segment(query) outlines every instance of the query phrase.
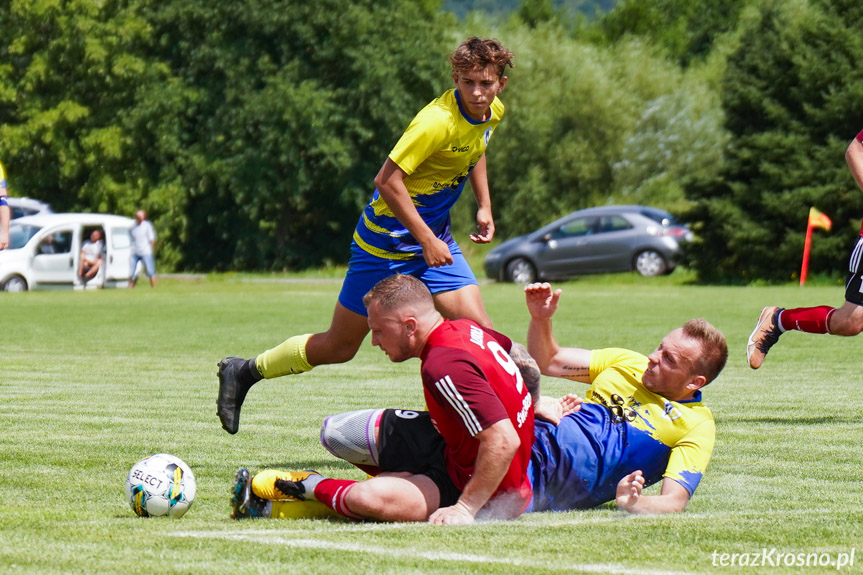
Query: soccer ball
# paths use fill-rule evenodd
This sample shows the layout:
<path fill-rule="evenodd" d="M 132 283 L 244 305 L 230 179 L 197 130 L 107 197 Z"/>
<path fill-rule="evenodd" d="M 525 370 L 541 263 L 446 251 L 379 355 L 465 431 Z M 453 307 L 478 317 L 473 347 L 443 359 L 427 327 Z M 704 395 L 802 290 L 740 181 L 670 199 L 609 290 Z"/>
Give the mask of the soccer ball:
<path fill-rule="evenodd" d="M 125 490 L 128 502 L 137 515 L 143 517 L 158 516 L 181 517 L 189 508 L 195 499 L 196 491 L 196 484 L 193 472 L 180 458 L 167 454 L 155 454 L 141 460 L 132 467 L 126 479 Z"/>

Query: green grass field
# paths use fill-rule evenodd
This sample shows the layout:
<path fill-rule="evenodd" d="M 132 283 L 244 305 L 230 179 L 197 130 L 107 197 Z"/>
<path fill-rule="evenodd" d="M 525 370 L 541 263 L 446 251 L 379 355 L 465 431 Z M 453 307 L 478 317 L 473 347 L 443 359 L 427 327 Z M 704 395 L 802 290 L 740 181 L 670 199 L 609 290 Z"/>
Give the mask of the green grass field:
<path fill-rule="evenodd" d="M 562 344 L 587 347 L 622 346 L 649 353 L 667 332 L 692 317 L 705 317 L 726 333 L 732 355 L 724 374 L 703 393 L 717 420 L 718 441 L 710 467 L 686 512 L 675 516 L 629 516 L 610 506 L 584 512 L 529 514 L 518 520 L 447 529 L 420 524 L 362 524 L 308 520 L 238 522 L 230 519 L 229 490 L 237 466 L 306 469 L 360 479 L 364 475 L 330 456 L 317 442 L 319 423 L 326 414 L 364 407 L 423 407 L 416 360 L 394 365 L 367 341 L 353 362 L 258 385 L 249 393 L 236 437 L 222 431 L 215 413 L 216 362 L 225 355 L 252 356 L 294 334 L 326 330 L 339 287 L 334 279 L 285 281 L 225 276 L 183 281 L 164 278 L 158 289 L 12 294 L 0 294 L 2 333 L 0 447 L 0 571 L 39 573 L 558 573 L 790 573 L 837 572 L 836 567 L 785 566 L 779 554 L 855 554 L 855 564 L 839 572 L 863 571 L 863 493 L 861 339 L 786 334 L 757 373 L 748 369 L 743 346 L 761 308 L 769 304 L 788 306 L 842 303 L 839 286 L 715 287 L 683 285 L 678 274 L 652 280 L 628 275 L 604 276 L 566 283 L 554 330 Z M 126 474 L 134 461 L 154 452 L 168 452 L 183 458 L 197 474 L 198 498 L 186 516 L 177 520 L 136 518 L 122 493 Z M 482 294 L 498 329 L 523 341 L 528 318 L 518 286 L 485 283 Z M 732 553 L 753 555 L 767 549 L 770 563 L 760 568 L 728 565 Z M 545 378 L 545 392 L 583 391 L 583 385 Z"/>

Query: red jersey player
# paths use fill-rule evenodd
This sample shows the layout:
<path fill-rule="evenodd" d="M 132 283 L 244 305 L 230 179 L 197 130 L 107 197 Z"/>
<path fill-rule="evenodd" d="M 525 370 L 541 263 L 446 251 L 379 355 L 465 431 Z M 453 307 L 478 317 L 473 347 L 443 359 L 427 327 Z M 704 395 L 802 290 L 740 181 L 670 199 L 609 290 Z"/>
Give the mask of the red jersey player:
<path fill-rule="evenodd" d="M 531 491 L 527 472 L 534 429 L 532 392 L 538 393 L 539 369 L 521 345 L 470 320 L 446 321 L 435 308 L 430 292 L 423 283 L 410 275 L 395 275 L 380 281 L 364 298 L 373 345 L 380 347 L 394 363 L 419 356 L 428 413 L 397 410 L 361 410 L 326 419 L 323 425 L 324 445 L 334 453 L 353 453 L 353 461 L 363 457 L 361 466 L 375 476 L 365 481 L 329 479 L 312 472 L 282 472 L 273 470 L 256 474 L 253 482 L 245 468 L 237 472 L 232 503 L 235 517 L 278 517 L 273 498 L 316 499 L 343 517 L 389 521 L 427 521 L 440 524 L 470 524 L 481 510 L 496 518 L 515 518 L 529 505 Z"/>

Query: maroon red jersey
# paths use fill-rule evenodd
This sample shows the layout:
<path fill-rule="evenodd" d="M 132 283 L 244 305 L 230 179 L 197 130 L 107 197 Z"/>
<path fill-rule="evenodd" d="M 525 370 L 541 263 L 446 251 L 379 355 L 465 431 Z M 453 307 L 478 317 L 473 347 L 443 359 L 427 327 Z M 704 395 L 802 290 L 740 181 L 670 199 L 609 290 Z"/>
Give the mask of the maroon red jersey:
<path fill-rule="evenodd" d="M 449 474 L 457 487 L 462 491 L 473 474 L 479 443 L 475 436 L 483 430 L 504 419 L 510 419 L 520 438 L 521 444 L 493 499 L 505 494 L 516 495 L 516 508 L 510 514 L 519 515 L 530 501 L 531 490 L 527 472 L 534 435 L 534 413 L 530 394 L 519 370 L 509 355 L 512 343 L 506 336 L 482 327 L 470 320 L 461 319 L 453 321 L 446 320 L 430 336 L 420 356 L 422 363 L 421 371 L 427 407 L 436 428 L 445 440 L 446 447 L 444 456 Z"/>

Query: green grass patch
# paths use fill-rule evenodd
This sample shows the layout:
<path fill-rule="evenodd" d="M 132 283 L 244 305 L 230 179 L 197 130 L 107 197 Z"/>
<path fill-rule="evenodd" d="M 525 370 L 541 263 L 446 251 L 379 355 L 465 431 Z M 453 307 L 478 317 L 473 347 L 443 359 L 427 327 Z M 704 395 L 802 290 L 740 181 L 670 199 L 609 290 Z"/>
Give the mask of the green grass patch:
<path fill-rule="evenodd" d="M 718 442 L 710 467 L 687 511 L 677 516 L 631 517 L 610 506 L 585 512 L 531 514 L 513 522 L 491 522 L 461 528 L 310 521 L 237 522 L 229 519 L 229 488 L 236 467 L 315 468 L 323 473 L 360 479 L 363 474 L 330 456 L 317 442 L 319 423 L 326 414 L 365 407 L 423 407 L 417 360 L 393 365 L 367 341 L 353 362 L 263 383 L 250 391 L 236 437 L 222 431 L 215 413 L 216 362 L 225 355 L 253 356 L 292 335 L 327 329 L 340 284 L 336 278 L 224 275 L 182 280 L 162 278 L 158 289 L 0 294 L 4 340 L 0 370 L 2 459 L 0 470 L 0 572 L 320 573 L 723 572 L 753 572 L 751 567 L 714 566 L 712 552 L 845 553 L 863 541 L 861 455 L 863 389 L 858 361 L 861 339 L 786 334 L 757 373 L 749 369 L 744 352 L 745 341 L 763 305 L 840 305 L 843 291 L 835 286 L 713 287 L 691 285 L 676 273 L 664 278 L 641 278 L 630 273 L 568 281 L 554 327 L 561 343 L 586 347 L 623 346 L 649 353 L 668 331 L 693 317 L 705 317 L 726 333 L 732 354 L 726 372 L 703 393 L 718 422 Z M 180 520 L 136 518 L 124 499 L 123 486 L 127 470 L 142 456 L 164 451 L 183 458 L 197 474 L 198 499 Z M 519 286 L 486 282 L 481 289 L 496 328 L 522 341 L 529 321 Z M 547 392 L 584 391 L 581 385 L 545 378 Z M 835 572 L 834 567 L 808 568 L 777 566 L 770 573 Z M 847 572 L 861 572 L 863 549 L 858 549 L 855 566 Z"/>

